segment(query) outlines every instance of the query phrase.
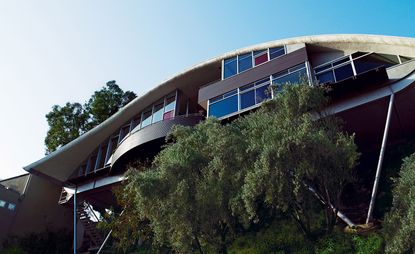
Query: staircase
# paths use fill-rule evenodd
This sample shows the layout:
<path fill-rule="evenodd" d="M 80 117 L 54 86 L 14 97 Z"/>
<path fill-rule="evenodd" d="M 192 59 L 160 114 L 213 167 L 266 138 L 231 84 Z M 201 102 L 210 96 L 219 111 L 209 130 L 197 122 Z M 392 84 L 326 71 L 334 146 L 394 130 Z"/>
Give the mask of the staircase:
<path fill-rule="evenodd" d="M 59 199 L 57 203 L 61 205 L 66 203 L 67 202 L 72 198 L 73 194 L 69 194 L 65 189 L 66 188 L 62 188 L 61 194 Z"/>
<path fill-rule="evenodd" d="M 85 231 L 84 236 L 84 240 L 82 244 L 82 248 L 89 253 L 95 253 L 99 248 L 102 243 L 103 243 L 104 239 L 103 237 L 96 227 L 99 220 L 93 211 L 92 207 L 86 202 L 82 202 L 77 205 L 77 216 L 80 222 L 83 226 Z"/>

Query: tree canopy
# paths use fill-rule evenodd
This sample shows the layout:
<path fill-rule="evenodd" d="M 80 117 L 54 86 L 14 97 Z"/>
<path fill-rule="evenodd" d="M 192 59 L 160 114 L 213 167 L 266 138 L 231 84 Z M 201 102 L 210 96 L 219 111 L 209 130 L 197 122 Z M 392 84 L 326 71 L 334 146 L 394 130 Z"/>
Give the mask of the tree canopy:
<path fill-rule="evenodd" d="M 384 226 L 386 242 L 386 253 L 413 253 L 415 250 L 415 154 L 412 155 L 404 159 L 399 176 L 395 181 L 396 186 L 393 190 L 393 203 L 391 211 L 386 216 Z"/>
<path fill-rule="evenodd" d="M 51 110 L 46 116 L 49 127 L 45 140 L 46 154 L 50 153 L 75 139 L 81 135 L 104 121 L 136 97 L 136 93 L 129 91 L 124 91 L 117 85 L 115 81 L 110 81 L 100 90 L 95 92 L 88 101 L 88 102 L 83 105 L 77 102 L 73 103 L 67 102 L 64 106 L 54 105 Z"/>
<path fill-rule="evenodd" d="M 150 228 L 154 233 L 154 244 L 166 245 L 179 252 L 204 252 L 209 249 L 216 253 L 225 253 L 229 243 L 238 233 L 258 225 L 270 214 L 277 214 L 293 217 L 306 235 L 311 233 L 313 221 L 311 207 L 320 204 L 319 199 L 313 199 L 309 187 L 315 189 L 320 199 L 325 202 L 326 226 L 327 232 L 331 231 L 336 218 L 336 210 L 331 209 L 339 204 L 342 187 L 353 179 L 353 169 L 359 156 L 353 137 L 341 131 L 340 123 L 333 117 L 327 115 L 322 111 L 326 104 L 325 90 L 321 87 L 312 87 L 307 84 L 286 86 L 281 94 L 274 99 L 264 103 L 259 110 L 228 124 L 223 124 L 214 118 L 210 118 L 194 127 L 176 126 L 172 131 L 166 146 L 156 157 L 150 166 L 146 165 L 131 168 L 125 189 L 129 197 L 140 220 L 148 219 Z"/>

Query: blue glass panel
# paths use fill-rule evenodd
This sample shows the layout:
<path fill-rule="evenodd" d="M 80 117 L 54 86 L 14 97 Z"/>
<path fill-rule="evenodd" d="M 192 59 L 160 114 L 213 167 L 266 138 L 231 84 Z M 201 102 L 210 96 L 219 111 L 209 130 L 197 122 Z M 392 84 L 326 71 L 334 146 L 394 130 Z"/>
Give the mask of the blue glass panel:
<path fill-rule="evenodd" d="M 240 94 L 240 108 L 243 109 L 247 108 L 251 106 L 255 105 L 255 92 L 256 91 L 253 90 L 243 93 Z"/>
<path fill-rule="evenodd" d="M 303 77 L 306 78 L 306 70 L 304 69 L 297 71 L 289 74 L 282 77 L 278 77 L 273 79 L 273 83 L 276 84 L 287 84 L 285 83 L 295 84 L 299 83 L 301 78 Z"/>
<path fill-rule="evenodd" d="M 276 48 L 271 48 L 269 49 L 270 55 L 270 59 L 273 59 L 285 54 L 285 50 L 284 47 L 274 47 Z"/>
<path fill-rule="evenodd" d="M 239 72 L 241 72 L 249 69 L 252 68 L 252 54 L 250 53 L 247 54 L 239 55 L 238 58 Z"/>
<path fill-rule="evenodd" d="M 162 120 L 163 116 L 163 108 L 160 109 L 153 113 L 153 117 L 152 122 L 154 123 Z"/>
<path fill-rule="evenodd" d="M 150 115 L 148 115 L 144 114 L 143 120 L 141 124 L 141 126 L 142 128 L 151 124 L 151 116 L 152 116 L 150 112 Z"/>
<path fill-rule="evenodd" d="M 338 82 L 340 81 L 348 78 L 354 76 L 352 66 L 350 64 L 334 69 L 334 72 L 336 77 L 336 81 Z"/>
<path fill-rule="evenodd" d="M 398 63 L 396 58 L 395 62 L 391 61 L 391 60 L 375 54 L 372 54 L 367 56 L 354 60 L 354 63 L 357 74 L 359 74 L 385 65 L 386 68 Z"/>
<path fill-rule="evenodd" d="M 237 95 L 235 95 L 218 102 L 217 102 L 213 104 L 209 105 L 209 116 L 214 116 L 218 117 L 218 118 L 229 114 L 237 111 L 238 109 L 238 100 Z"/>
<path fill-rule="evenodd" d="M 232 57 L 234 58 L 225 59 L 224 62 L 224 78 L 226 78 L 234 75 L 237 74 L 237 61 L 236 57 Z"/>
<path fill-rule="evenodd" d="M 271 97 L 271 92 L 269 88 L 269 85 L 264 85 L 266 86 L 259 87 L 255 89 L 256 93 L 256 95 L 255 97 L 256 103 L 259 103 L 265 100 L 266 99 L 270 99 Z"/>
<path fill-rule="evenodd" d="M 335 82 L 334 75 L 332 70 L 329 71 L 321 74 L 316 75 L 317 81 L 318 79 L 321 84 L 329 83 L 333 83 Z"/>
<path fill-rule="evenodd" d="M 176 105 L 175 101 L 173 101 L 169 103 L 167 102 L 168 103 L 165 107 L 165 112 L 167 112 L 175 109 L 175 103 Z"/>
<path fill-rule="evenodd" d="M 230 97 L 231 96 L 237 94 L 237 89 L 233 89 L 235 90 L 232 90 L 224 94 L 223 95 L 224 98 Z"/>

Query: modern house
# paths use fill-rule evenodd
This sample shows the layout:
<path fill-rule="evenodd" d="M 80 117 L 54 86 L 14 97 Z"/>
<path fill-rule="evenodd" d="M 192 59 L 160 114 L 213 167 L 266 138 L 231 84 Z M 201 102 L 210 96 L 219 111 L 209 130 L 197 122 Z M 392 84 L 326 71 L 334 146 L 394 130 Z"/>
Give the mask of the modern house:
<path fill-rule="evenodd" d="M 193 66 L 160 84 L 144 95 L 134 100 L 101 124 L 65 146 L 24 168 L 30 175 L 61 188 L 61 196 L 55 200 L 61 206 L 76 208 L 75 221 L 79 231 L 83 231 L 90 242 L 90 247 L 99 247 L 104 239 L 95 232 L 91 221 L 95 221 L 91 209 L 101 212 L 115 203 L 111 188 L 124 179 L 124 173 L 129 162 L 139 159 L 151 158 L 160 150 L 171 127 L 178 124 L 192 126 L 209 117 L 213 116 L 225 121 L 231 120 L 260 106 L 262 102 L 275 96 L 281 84 L 296 83 L 302 78 L 306 78 L 312 85 L 317 81 L 321 84 L 329 84 L 333 89 L 330 94 L 332 101 L 328 111 L 344 119 L 346 131 L 356 134 L 356 141 L 362 154 L 376 151 L 377 157 L 375 167 L 371 169 L 375 181 L 375 171 L 379 176 L 382 165 L 383 151 L 387 144 L 401 142 L 415 135 L 415 42 L 413 38 L 367 35 L 324 35 L 301 37 L 268 42 L 233 51 Z M 82 233 L 78 232 L 78 237 L 82 239 Z M 368 221 L 372 218 L 369 211 Z M 376 185 L 373 192 L 376 197 Z M 276 90 L 269 87 L 276 86 Z"/>

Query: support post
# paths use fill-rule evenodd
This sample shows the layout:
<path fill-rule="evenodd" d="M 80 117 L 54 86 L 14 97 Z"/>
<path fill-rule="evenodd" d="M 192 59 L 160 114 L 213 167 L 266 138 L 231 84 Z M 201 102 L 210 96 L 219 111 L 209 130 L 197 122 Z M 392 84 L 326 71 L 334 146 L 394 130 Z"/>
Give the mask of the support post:
<path fill-rule="evenodd" d="M 379 157 L 374 183 L 370 202 L 367 216 L 366 223 L 367 224 L 370 222 L 372 215 L 376 198 L 378 186 L 380 178 L 381 169 L 382 167 L 387 140 L 390 123 L 391 118 L 394 99 L 394 93 L 392 93 L 390 97 L 387 115 L 386 120 L 383 137 Z"/>
<path fill-rule="evenodd" d="M 74 242 L 74 254 L 78 253 L 77 252 L 77 203 L 76 199 L 77 193 L 77 187 L 75 187 L 74 196 L 73 195 L 74 205 L 74 215 L 73 220 L 74 226 L 73 224 L 74 232 L 74 236 L 73 234 Z"/>

